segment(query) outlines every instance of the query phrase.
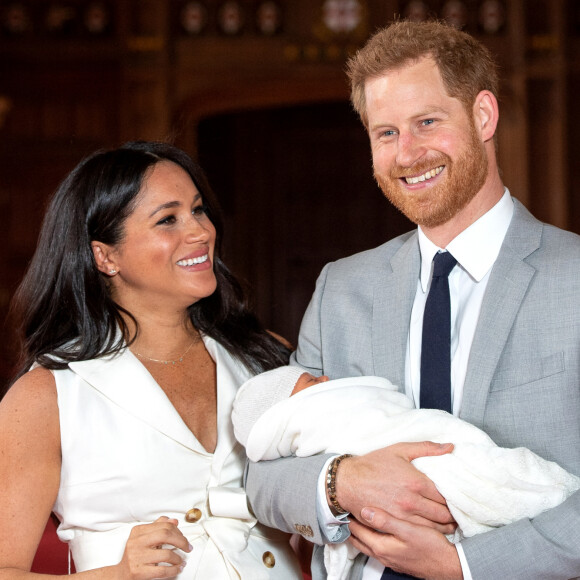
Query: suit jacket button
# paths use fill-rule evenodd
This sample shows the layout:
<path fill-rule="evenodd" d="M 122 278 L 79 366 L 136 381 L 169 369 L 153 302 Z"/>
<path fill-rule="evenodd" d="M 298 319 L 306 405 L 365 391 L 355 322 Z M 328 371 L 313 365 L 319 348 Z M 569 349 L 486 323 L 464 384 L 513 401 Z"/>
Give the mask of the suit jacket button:
<path fill-rule="evenodd" d="M 197 508 L 193 508 L 188 511 L 185 515 L 185 520 L 189 523 L 194 523 L 200 520 L 202 516 L 202 511 Z"/>
<path fill-rule="evenodd" d="M 264 565 L 268 568 L 273 568 L 275 565 L 275 557 L 271 552 L 267 551 L 263 553 L 263 557 L 262 557 Z"/>

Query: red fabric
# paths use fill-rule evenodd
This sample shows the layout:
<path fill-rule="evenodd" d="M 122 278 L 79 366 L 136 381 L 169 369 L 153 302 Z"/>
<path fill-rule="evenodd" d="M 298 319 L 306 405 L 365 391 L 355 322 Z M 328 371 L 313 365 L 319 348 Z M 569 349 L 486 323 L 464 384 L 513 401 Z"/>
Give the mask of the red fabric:
<path fill-rule="evenodd" d="M 58 522 L 53 515 L 48 521 L 32 565 L 31 571 L 36 573 L 55 574 L 68 574 L 68 548 L 66 544 L 60 541 L 56 533 Z M 71 563 L 72 569 L 74 573 L 74 567 Z"/>

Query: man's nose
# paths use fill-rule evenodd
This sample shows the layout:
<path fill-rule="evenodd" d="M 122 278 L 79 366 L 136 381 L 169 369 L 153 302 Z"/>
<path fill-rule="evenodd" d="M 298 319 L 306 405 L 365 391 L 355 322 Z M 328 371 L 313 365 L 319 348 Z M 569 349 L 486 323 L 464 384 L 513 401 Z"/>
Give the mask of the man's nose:
<path fill-rule="evenodd" d="M 396 161 L 399 166 L 404 167 L 410 167 L 425 154 L 425 147 L 421 142 L 419 138 L 410 132 L 403 132 L 399 134 L 397 142 L 397 152 Z"/>

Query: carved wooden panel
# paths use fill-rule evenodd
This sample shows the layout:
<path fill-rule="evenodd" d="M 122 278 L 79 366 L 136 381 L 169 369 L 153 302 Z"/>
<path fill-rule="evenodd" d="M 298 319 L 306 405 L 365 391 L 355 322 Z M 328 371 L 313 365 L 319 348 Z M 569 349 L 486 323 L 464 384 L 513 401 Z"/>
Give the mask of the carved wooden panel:
<path fill-rule="evenodd" d="M 575 177 L 575 160 L 580 152 L 580 128 L 574 114 L 580 83 L 580 7 L 574 0 L 15 0 L 0 1 L 0 209 L 6 221 L 0 233 L 0 318 L 33 250 L 44 203 L 60 179 L 85 153 L 135 138 L 173 139 L 195 156 L 200 136 L 209 127 L 220 127 L 227 139 L 218 148 L 199 143 L 215 178 L 229 204 L 228 233 L 238 244 L 250 239 L 260 260 L 232 248 L 235 264 L 255 285 L 262 315 L 292 339 L 316 272 L 325 260 L 386 239 L 401 226 L 398 215 L 390 214 L 362 233 L 354 226 L 365 221 L 366 211 L 378 216 L 388 207 L 373 184 L 358 121 L 346 117 L 348 90 L 343 68 L 346 57 L 372 32 L 398 14 L 416 18 L 431 16 L 449 19 L 484 41 L 499 61 L 503 78 L 500 128 L 498 134 L 499 158 L 507 185 L 541 218 L 580 232 L 580 194 Z M 296 243 L 285 221 L 271 232 L 283 252 L 281 259 L 264 254 L 264 233 L 254 237 L 252 221 L 259 215 L 266 232 L 278 218 L 277 203 L 302 234 Z M 0 341 L 0 381 L 7 379 L 12 359 L 7 340 Z M 359 143 L 327 155 L 324 148 L 341 144 L 340 134 Z M 345 235 L 335 240 L 338 223 L 345 224 Z M 257 196 L 250 209 L 242 204 L 250 196 Z M 348 183 L 349 194 L 343 198 L 339 187 Z M 351 149 L 354 155 L 348 172 L 344 171 Z M 298 194 L 310 191 L 308 204 Z M 318 195 L 308 189 L 316 181 Z M 301 169 L 308 166 L 307 180 Z"/>

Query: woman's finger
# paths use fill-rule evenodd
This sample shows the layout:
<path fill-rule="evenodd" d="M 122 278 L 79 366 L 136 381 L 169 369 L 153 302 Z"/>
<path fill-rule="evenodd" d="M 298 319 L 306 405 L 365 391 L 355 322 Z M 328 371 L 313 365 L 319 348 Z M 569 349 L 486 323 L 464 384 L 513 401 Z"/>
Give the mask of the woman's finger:
<path fill-rule="evenodd" d="M 192 548 L 188 541 L 177 526 L 177 520 L 163 517 L 150 524 L 142 524 L 134 527 L 128 541 L 136 541 L 145 546 L 154 547 L 165 545 L 169 545 L 185 552 L 190 552 Z"/>

